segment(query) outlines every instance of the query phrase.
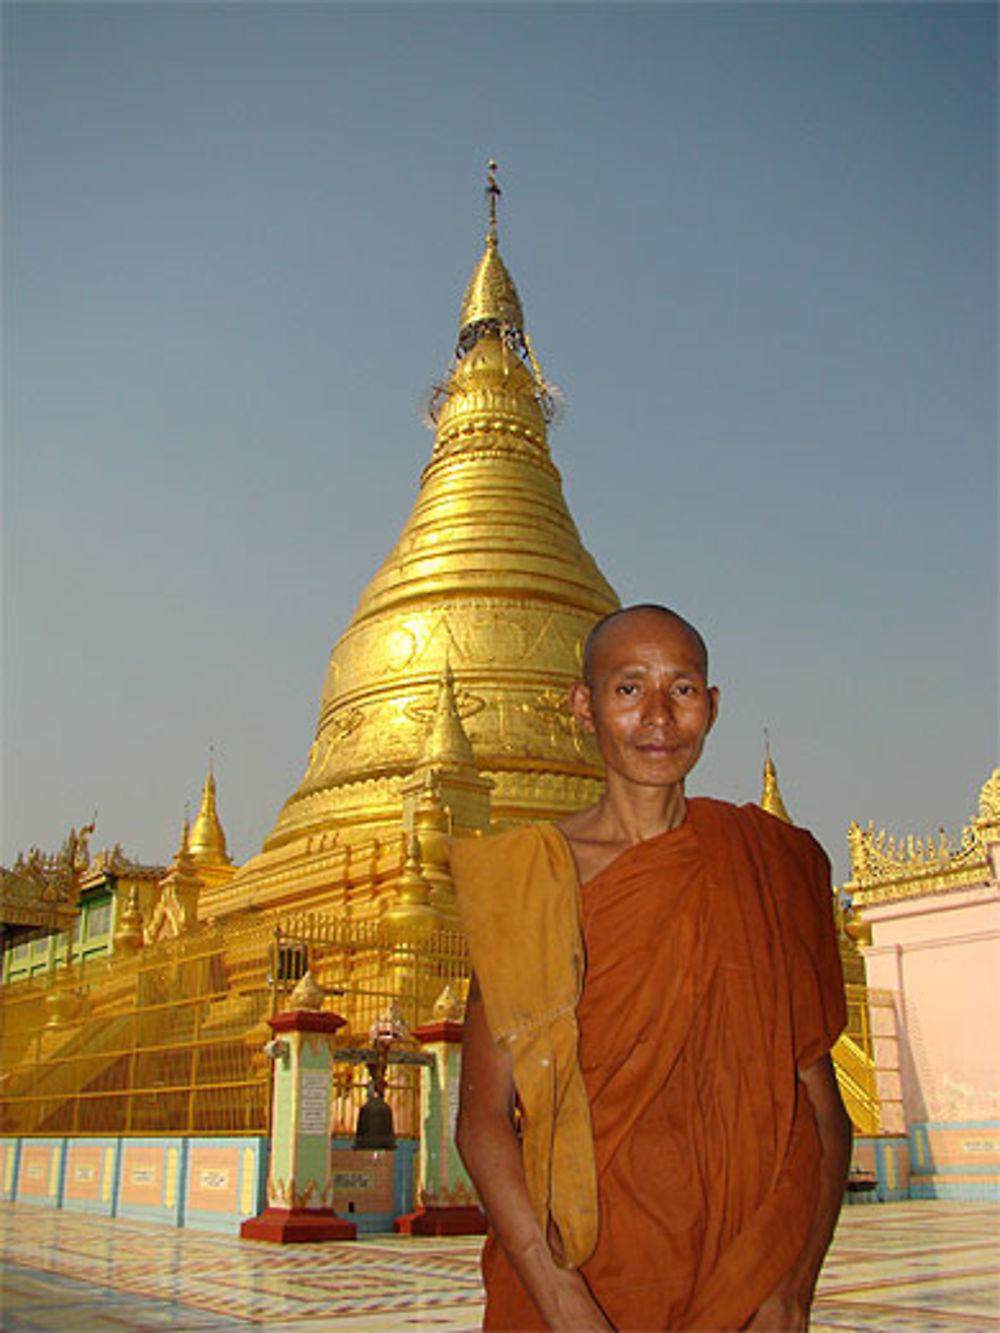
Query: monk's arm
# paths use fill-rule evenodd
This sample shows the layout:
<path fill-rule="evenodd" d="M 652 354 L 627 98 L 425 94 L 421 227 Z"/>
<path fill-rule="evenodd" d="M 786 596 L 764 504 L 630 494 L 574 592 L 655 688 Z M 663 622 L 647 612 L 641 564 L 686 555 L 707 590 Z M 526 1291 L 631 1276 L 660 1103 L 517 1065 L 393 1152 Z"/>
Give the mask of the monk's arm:
<path fill-rule="evenodd" d="M 755 1330 L 772 1329 L 805 1329 L 808 1325 L 808 1314 L 825 1254 L 831 1242 L 842 1203 L 851 1156 L 852 1126 L 841 1098 L 831 1057 L 826 1055 L 807 1069 L 799 1072 L 799 1078 L 808 1093 L 821 1143 L 820 1179 L 817 1200 L 806 1242 L 795 1264 L 772 1295 L 762 1305 L 748 1327 Z"/>
<path fill-rule="evenodd" d="M 531 1204 L 514 1124 L 515 1090 L 510 1053 L 492 1040 L 477 982 L 473 976 L 465 1015 L 462 1072 L 456 1145 L 489 1216 L 493 1230 L 550 1330 L 606 1330 L 610 1328 L 579 1272 L 559 1268 L 554 1261 Z"/>

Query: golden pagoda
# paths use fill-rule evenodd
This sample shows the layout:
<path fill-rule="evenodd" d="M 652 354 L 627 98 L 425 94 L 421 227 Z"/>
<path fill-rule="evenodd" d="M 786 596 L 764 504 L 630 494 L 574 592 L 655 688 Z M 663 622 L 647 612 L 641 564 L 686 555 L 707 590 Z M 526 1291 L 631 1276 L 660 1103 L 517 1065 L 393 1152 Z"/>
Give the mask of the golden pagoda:
<path fill-rule="evenodd" d="M 281 810 L 260 854 L 244 865 L 228 885 L 209 884 L 201 909 L 215 918 L 242 908 L 293 904 L 368 912 L 404 871 L 420 795 L 431 782 L 455 832 L 559 816 L 595 799 L 602 770 L 591 739 L 578 730 L 565 704 L 568 686 L 578 672 L 582 641 L 595 619 L 619 606 L 618 599 L 585 549 L 567 507 L 547 440 L 556 391 L 545 380 L 529 339 L 518 294 L 498 249 L 496 164 L 491 162 L 487 188 L 489 220 L 484 251 L 462 298 L 454 360 L 428 407 L 436 436 L 412 513 L 332 652 L 305 774 Z"/>

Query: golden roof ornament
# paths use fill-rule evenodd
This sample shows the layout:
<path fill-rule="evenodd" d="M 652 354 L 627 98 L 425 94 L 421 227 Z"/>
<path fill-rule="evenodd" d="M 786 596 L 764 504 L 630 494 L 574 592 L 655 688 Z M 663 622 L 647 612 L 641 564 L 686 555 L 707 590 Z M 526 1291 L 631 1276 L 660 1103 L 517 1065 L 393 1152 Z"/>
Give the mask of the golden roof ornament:
<path fill-rule="evenodd" d="M 151 942 L 165 934 L 176 935 L 197 926 L 200 895 L 205 886 L 189 848 L 190 820 L 186 813 L 182 830 L 181 841 L 170 866 L 159 882 L 159 895 L 146 934 L 147 942 Z"/>
<path fill-rule="evenodd" d="M 436 999 L 432 1010 L 434 1018 L 439 1021 L 451 1021 L 458 1022 L 462 1021 L 464 1014 L 464 1006 L 461 1000 L 450 983 L 447 983 Z"/>
<path fill-rule="evenodd" d="M 311 971 L 307 970 L 292 989 L 286 1004 L 287 1009 L 292 1010 L 321 1011 L 326 995 L 336 992 L 319 984 L 314 977 Z"/>
<path fill-rule="evenodd" d="M 765 742 L 765 758 L 762 793 L 759 806 L 768 813 L 790 824 L 793 822 L 784 804 L 779 787 L 777 772 L 771 756 L 767 728 L 764 732 Z"/>
<path fill-rule="evenodd" d="M 877 832 L 873 821 L 866 830 L 853 820 L 847 835 L 851 858 L 851 880 L 843 887 L 860 906 L 950 892 L 979 884 L 990 878 L 989 849 L 1000 837 L 1000 769 L 995 769 L 981 789 L 978 815 L 965 825 L 956 845 L 952 844 L 943 828 L 923 839 L 912 834 L 898 838 L 889 836 L 884 828 Z"/>
<path fill-rule="evenodd" d="M 190 830 L 188 849 L 196 865 L 229 866 L 232 862 L 228 854 L 225 835 L 216 809 L 216 785 L 214 777 L 214 756 L 210 756 L 209 772 L 204 780 L 201 802 L 198 814 Z"/>
<path fill-rule="evenodd" d="M 89 866 L 88 841 L 96 826 L 96 814 L 94 821 L 78 830 L 71 829 L 58 854 L 46 854 L 36 847 L 30 847 L 27 853 L 19 853 L 12 867 L 8 869 L 0 867 L 0 921 L 6 926 L 29 926 L 55 930 L 66 930 L 79 916 L 78 900 L 82 879 Z"/>
<path fill-rule="evenodd" d="M 1000 831 L 1000 768 L 995 768 L 983 786 L 980 792 L 978 817 L 975 822 L 982 833 L 986 831 Z"/>
<path fill-rule="evenodd" d="M 164 878 L 171 877 L 175 880 L 179 879 L 186 883 L 196 881 L 201 882 L 198 876 L 196 866 L 190 851 L 190 825 L 189 816 L 186 811 L 181 836 L 181 840 L 172 860 L 172 864 Z"/>
<path fill-rule="evenodd" d="M 395 893 L 395 901 L 386 913 L 387 920 L 398 926 L 403 926 L 422 933 L 433 928 L 439 921 L 438 915 L 431 903 L 431 885 L 423 872 L 420 843 L 415 834 L 409 841 L 406 862 Z"/>
<path fill-rule="evenodd" d="M 115 952 L 133 954 L 142 948 L 144 940 L 143 931 L 143 920 L 138 900 L 137 885 L 131 885 L 128 898 L 113 937 Z"/>

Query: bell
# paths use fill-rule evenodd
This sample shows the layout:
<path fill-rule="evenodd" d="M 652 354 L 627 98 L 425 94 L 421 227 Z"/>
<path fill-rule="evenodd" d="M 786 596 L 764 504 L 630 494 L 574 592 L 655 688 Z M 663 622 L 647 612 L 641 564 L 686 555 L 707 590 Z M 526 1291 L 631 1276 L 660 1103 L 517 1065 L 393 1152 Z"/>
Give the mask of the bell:
<path fill-rule="evenodd" d="M 359 1112 L 353 1146 L 354 1150 L 367 1151 L 396 1150 L 396 1141 L 391 1108 L 381 1095 L 370 1091 L 368 1100 L 364 1103 Z"/>

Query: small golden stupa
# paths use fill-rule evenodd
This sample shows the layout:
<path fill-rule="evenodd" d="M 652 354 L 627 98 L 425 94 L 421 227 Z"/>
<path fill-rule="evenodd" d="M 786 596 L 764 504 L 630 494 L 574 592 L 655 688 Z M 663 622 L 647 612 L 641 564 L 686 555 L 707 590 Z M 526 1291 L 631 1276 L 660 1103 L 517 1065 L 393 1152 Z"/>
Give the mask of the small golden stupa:
<path fill-rule="evenodd" d="M 187 848 L 197 873 L 204 885 L 211 887 L 225 885 L 234 877 L 235 868 L 228 853 L 226 839 L 218 813 L 216 802 L 216 786 L 212 762 L 204 783 L 199 811 L 189 831 Z"/>
<path fill-rule="evenodd" d="M 218 916 L 247 907 L 287 905 L 374 910 L 383 882 L 399 881 L 418 811 L 431 823 L 436 801 L 453 832 L 557 816 L 595 799 L 602 770 L 591 740 L 577 729 L 566 706 L 567 689 L 579 668 L 581 643 L 595 619 L 619 606 L 618 599 L 584 547 L 568 510 L 546 438 L 556 393 L 544 378 L 526 331 L 521 302 L 498 248 L 496 166 L 491 162 L 487 186 L 489 218 L 485 249 L 462 298 L 455 358 L 428 408 L 436 438 L 410 518 L 332 651 L 305 775 L 282 809 L 260 855 L 247 862 L 227 885 L 210 885 L 202 902 L 205 915 Z"/>
<path fill-rule="evenodd" d="M 762 809 L 787 823 L 793 822 L 786 808 L 779 788 L 777 771 L 771 755 L 768 732 L 765 728 L 765 760 L 763 776 L 762 793 L 760 803 Z"/>

